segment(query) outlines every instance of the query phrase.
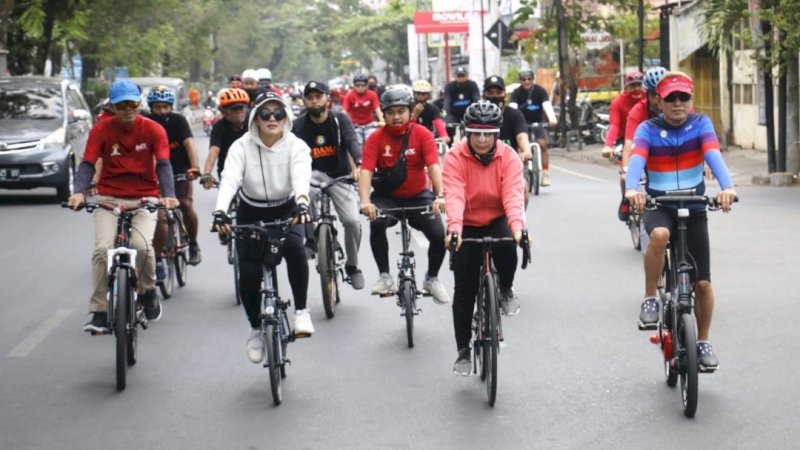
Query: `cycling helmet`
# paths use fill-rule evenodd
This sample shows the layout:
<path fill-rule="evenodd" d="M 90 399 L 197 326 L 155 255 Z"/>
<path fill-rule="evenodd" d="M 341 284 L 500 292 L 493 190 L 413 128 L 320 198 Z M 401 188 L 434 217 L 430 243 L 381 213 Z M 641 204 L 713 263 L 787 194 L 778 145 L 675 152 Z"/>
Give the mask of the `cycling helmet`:
<path fill-rule="evenodd" d="M 626 73 L 624 80 L 626 87 L 636 83 L 643 83 L 644 75 L 640 71 L 636 70 L 632 70 Z"/>
<path fill-rule="evenodd" d="M 263 80 L 272 80 L 271 70 L 264 68 L 260 68 L 255 71 L 256 73 L 256 79 L 260 81 Z"/>
<path fill-rule="evenodd" d="M 664 75 L 668 72 L 666 68 L 658 66 L 648 69 L 645 73 L 643 82 L 645 87 L 648 92 L 655 93 L 658 83 Z"/>
<path fill-rule="evenodd" d="M 258 79 L 258 75 L 255 69 L 247 69 L 243 72 L 241 77 L 242 81 L 249 79 L 256 80 Z"/>
<path fill-rule="evenodd" d="M 236 88 L 227 88 L 222 90 L 221 90 L 218 96 L 219 100 L 219 104 L 220 108 L 224 108 L 231 105 L 237 104 L 248 105 L 250 101 L 250 99 L 246 91 L 242 89 Z"/>
<path fill-rule="evenodd" d="M 463 117 L 463 123 L 466 129 L 472 128 L 485 129 L 497 129 L 501 128 L 503 121 L 502 113 L 499 107 L 493 103 L 485 100 L 481 100 L 471 104 L 466 110 Z"/>
<path fill-rule="evenodd" d="M 363 72 L 357 72 L 353 77 L 353 83 L 360 82 L 368 83 L 369 75 Z"/>
<path fill-rule="evenodd" d="M 405 87 L 390 87 L 381 95 L 380 102 L 380 107 L 382 111 L 394 106 L 405 106 L 410 108 L 414 103 L 413 94 Z"/>
<path fill-rule="evenodd" d="M 414 92 L 425 93 L 431 93 L 432 89 L 431 85 L 428 81 L 424 80 L 417 80 L 412 83 L 412 89 Z"/>
<path fill-rule="evenodd" d="M 533 78 L 534 76 L 533 72 L 531 69 L 527 68 L 525 69 L 521 69 L 519 72 L 519 79 L 521 80 L 524 78 Z"/>
<path fill-rule="evenodd" d="M 156 103 L 164 103 L 174 105 L 175 99 L 174 93 L 166 86 L 161 85 L 152 88 L 147 96 L 147 102 L 150 107 Z"/>

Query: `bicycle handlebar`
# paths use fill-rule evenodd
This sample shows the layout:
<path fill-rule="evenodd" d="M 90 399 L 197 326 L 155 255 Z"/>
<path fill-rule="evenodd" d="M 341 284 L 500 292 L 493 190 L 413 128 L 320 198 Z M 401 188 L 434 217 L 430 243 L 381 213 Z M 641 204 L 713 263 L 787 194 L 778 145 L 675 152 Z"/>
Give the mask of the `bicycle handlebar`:
<path fill-rule="evenodd" d="M 692 190 L 680 191 L 668 191 L 666 195 L 653 197 L 649 196 L 647 198 L 646 208 L 653 209 L 660 205 L 667 203 L 676 204 L 703 204 L 709 207 L 709 210 L 717 210 L 721 208 L 715 197 L 710 197 L 706 195 L 696 195 L 695 190 L 691 189 Z M 738 203 L 739 199 L 736 195 L 733 200 L 734 203 Z"/>
<path fill-rule="evenodd" d="M 310 182 L 310 186 L 313 187 L 318 188 L 322 190 L 326 190 L 338 183 L 351 184 L 356 183 L 351 174 L 347 174 L 332 179 L 332 180 L 325 182 L 320 182 L 316 180 L 312 179 Z"/>
<path fill-rule="evenodd" d="M 421 215 L 426 215 L 433 214 L 432 205 L 424 205 L 426 206 L 421 206 L 399 207 L 378 209 L 378 218 L 386 218 L 387 214 L 391 216 L 395 215 L 392 213 L 413 212 L 419 211 Z"/>
<path fill-rule="evenodd" d="M 255 230 L 263 234 L 268 233 L 270 229 L 278 229 L 286 232 L 293 223 L 293 219 L 288 219 L 282 220 L 278 219 L 270 222 L 258 221 L 252 224 L 240 225 L 229 225 L 234 232 L 237 235 L 246 230 Z"/>
<path fill-rule="evenodd" d="M 117 204 L 106 202 L 85 202 L 73 211 L 79 211 L 84 208 L 88 213 L 92 213 L 95 209 L 100 208 L 111 212 L 115 215 L 118 216 L 126 212 L 134 212 L 140 209 L 146 209 L 151 212 L 154 212 L 159 209 L 167 209 L 162 204 L 160 200 L 155 201 L 144 199 L 142 199 L 140 204 L 132 207 L 129 207 L 123 204 Z M 61 207 L 72 209 L 67 202 L 61 202 Z"/>
<path fill-rule="evenodd" d="M 502 245 L 517 245 L 513 237 L 504 237 L 498 238 L 491 236 L 486 236 L 479 238 L 462 238 L 461 242 L 469 244 L 480 244 L 485 251 L 492 247 Z M 523 252 L 523 258 L 521 268 L 525 270 L 531 261 L 531 257 L 528 234 L 527 230 L 523 229 L 522 236 L 518 245 L 522 248 Z M 456 251 L 456 247 L 458 242 L 458 233 L 451 233 L 450 250 L 451 251 L 449 264 L 452 271 L 453 269 L 453 256 Z"/>

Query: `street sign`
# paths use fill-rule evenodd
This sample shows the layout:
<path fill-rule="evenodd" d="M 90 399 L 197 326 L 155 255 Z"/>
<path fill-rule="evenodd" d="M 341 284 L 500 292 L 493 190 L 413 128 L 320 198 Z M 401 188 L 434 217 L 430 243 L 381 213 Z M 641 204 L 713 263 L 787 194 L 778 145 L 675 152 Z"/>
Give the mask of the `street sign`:
<path fill-rule="evenodd" d="M 514 46 L 508 42 L 512 34 L 503 21 L 498 19 L 489 29 L 484 36 L 497 47 L 500 41 L 501 46 L 501 50 L 514 50 Z"/>

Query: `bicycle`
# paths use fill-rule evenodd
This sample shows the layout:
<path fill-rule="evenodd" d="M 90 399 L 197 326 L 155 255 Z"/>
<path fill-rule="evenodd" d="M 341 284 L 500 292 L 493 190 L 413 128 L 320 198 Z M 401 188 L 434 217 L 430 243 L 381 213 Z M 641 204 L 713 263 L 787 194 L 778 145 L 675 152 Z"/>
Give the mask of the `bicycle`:
<path fill-rule="evenodd" d="M 265 361 L 263 366 L 268 368 L 272 398 L 275 405 L 280 405 L 282 401 L 282 379 L 286 377 L 286 365 L 292 363 L 286 356 L 288 343 L 297 339 L 311 336 L 303 334 L 295 334 L 289 323 L 287 309 L 290 305 L 290 300 L 284 300 L 279 297 L 276 267 L 281 258 L 281 248 L 293 222 L 291 219 L 268 222 L 259 222 L 249 225 L 230 225 L 235 239 L 239 242 L 246 239 L 252 245 L 239 247 L 242 251 L 255 250 L 261 262 L 262 271 L 261 308 L 261 331 L 265 346 Z"/>
<path fill-rule="evenodd" d="M 663 276 L 665 283 L 661 318 L 657 326 L 658 333 L 650 338 L 652 343 L 660 345 L 664 360 L 665 379 L 668 386 L 673 387 L 680 381 L 683 410 L 685 416 L 692 418 L 695 414 L 698 401 L 698 372 L 710 373 L 714 371 L 701 371 L 698 361 L 696 330 L 696 320 L 694 314 L 695 295 L 690 274 L 695 273 L 694 261 L 687 247 L 687 223 L 690 216 L 689 204 L 701 204 L 708 207 L 709 212 L 721 209 L 714 198 L 697 195 L 694 189 L 689 190 L 669 191 L 664 196 L 648 197 L 646 209 L 653 209 L 665 205 L 677 206 L 677 234 L 671 238 L 666 250 Z"/>
<path fill-rule="evenodd" d="M 239 255 L 235 240 L 226 235 L 220 234 L 219 236 L 220 244 L 226 246 L 226 257 L 228 264 L 233 267 L 234 285 L 234 289 L 236 305 L 241 305 L 241 294 L 239 288 L 240 268 Z M 238 209 L 239 200 L 237 195 L 232 200 L 226 213 L 232 224 L 236 224 L 236 213 Z M 214 180 L 211 185 L 214 187 L 219 188 L 219 181 Z"/>
<path fill-rule="evenodd" d="M 542 152 L 540 144 L 537 142 L 535 130 L 539 128 L 543 129 L 547 135 L 549 126 L 545 123 L 536 122 L 528 124 L 528 133 L 531 153 L 533 154 L 533 159 L 525 163 L 525 174 L 528 184 L 529 192 L 533 192 L 534 195 L 539 195 L 540 188 L 543 169 L 542 164 Z"/>
<path fill-rule="evenodd" d="M 345 257 L 343 249 L 337 237 L 338 233 L 335 223 L 336 219 L 331 206 L 332 200 L 328 190 L 338 183 L 352 184 L 354 180 L 349 174 L 322 183 L 312 179 L 311 186 L 321 190 L 314 202 L 319 204 L 319 213 L 314 219 L 317 224 L 314 230 L 317 246 L 317 268 L 320 278 L 324 309 L 327 318 L 334 318 L 336 305 L 340 302 L 340 288 L 339 279 L 346 282 L 351 282 L 344 269 Z"/>
<path fill-rule="evenodd" d="M 473 339 L 472 344 L 473 373 L 479 374 L 481 381 L 486 381 L 487 398 L 489 405 L 493 407 L 496 401 L 497 385 L 497 357 L 500 351 L 500 342 L 504 340 L 502 329 L 499 301 L 500 297 L 496 270 L 492 261 L 492 248 L 499 245 L 517 245 L 514 239 L 510 237 L 496 238 L 488 236 L 480 238 L 462 238 L 462 245 L 480 245 L 482 250 L 482 262 L 480 268 L 481 275 L 478 288 L 472 324 Z M 523 230 L 522 238 L 519 245 L 523 249 L 522 270 L 526 269 L 531 259 L 527 230 Z M 454 233 L 451 238 L 451 246 L 450 269 L 453 270 L 453 257 L 458 239 L 458 234 Z"/>
<path fill-rule="evenodd" d="M 186 229 L 180 209 L 168 209 L 165 211 L 168 227 L 167 239 L 160 256 L 166 265 L 166 275 L 165 279 L 157 284 L 163 297 L 167 299 L 172 297 L 174 290 L 174 285 L 176 281 L 179 287 L 185 286 L 187 282 L 187 276 L 189 241 L 188 233 Z M 179 174 L 174 177 L 176 181 L 187 181 L 187 174 Z"/>
<path fill-rule="evenodd" d="M 414 348 L 414 316 L 418 315 L 422 310 L 417 308 L 416 303 L 418 298 L 432 296 L 429 292 L 417 289 L 414 269 L 416 264 L 414 259 L 415 255 L 413 251 L 409 249 L 410 245 L 411 234 L 407 221 L 407 212 L 419 212 L 424 215 L 433 214 L 430 206 L 421 206 L 386 208 L 378 210 L 378 218 L 385 218 L 392 217 L 401 223 L 402 249 L 397 264 L 399 270 L 398 274 L 397 293 L 380 293 L 381 297 L 397 296 L 397 304 L 401 309 L 401 316 L 405 317 L 408 348 Z M 399 213 L 399 218 L 394 214 Z"/>
<path fill-rule="evenodd" d="M 129 207 L 108 203 L 84 203 L 85 212 L 93 213 L 97 207 L 108 211 L 118 217 L 116 237 L 114 247 L 107 251 L 108 278 L 107 311 L 109 334 L 113 333 L 116 338 L 116 385 L 118 390 L 124 390 L 126 386 L 126 368 L 135 364 L 137 360 L 138 335 L 137 326 L 147 329 L 147 320 L 143 315 L 143 309 L 137 298 L 138 277 L 135 266 L 137 250 L 131 247 L 130 238 L 132 218 L 138 210 L 143 209 L 154 212 L 161 207 L 159 202 L 143 201 L 140 205 Z M 65 201 L 61 207 L 69 207 Z"/>
<path fill-rule="evenodd" d="M 632 244 L 635 250 L 641 251 L 643 242 L 645 243 L 645 248 L 647 238 L 642 239 L 643 234 L 645 234 L 643 220 L 643 215 L 638 212 L 635 208 L 631 207 L 629 213 L 627 221 L 625 223 L 629 231 Z M 613 157 L 615 161 L 621 164 L 623 147 L 621 143 L 615 146 Z M 644 172 L 639 182 L 639 187 L 641 190 L 646 183 L 646 175 Z M 620 171 L 620 175 L 624 175 L 624 172 Z"/>
<path fill-rule="evenodd" d="M 442 138 L 435 138 L 435 141 L 440 159 L 441 160 L 443 159 L 446 152 L 447 152 L 449 147 L 440 139 Z"/>

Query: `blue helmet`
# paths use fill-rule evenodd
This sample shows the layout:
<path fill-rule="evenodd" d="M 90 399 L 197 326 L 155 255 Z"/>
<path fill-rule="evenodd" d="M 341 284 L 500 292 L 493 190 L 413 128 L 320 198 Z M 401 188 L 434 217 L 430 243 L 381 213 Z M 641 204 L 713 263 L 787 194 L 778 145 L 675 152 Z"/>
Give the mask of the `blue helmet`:
<path fill-rule="evenodd" d="M 150 107 L 156 103 L 165 103 L 173 105 L 175 101 L 175 96 L 171 89 L 165 86 L 156 86 L 151 89 L 147 96 L 147 102 Z"/>
<path fill-rule="evenodd" d="M 647 70 L 644 76 L 643 83 L 647 91 L 651 93 L 655 93 L 658 83 L 661 79 L 668 71 L 665 67 L 657 66 L 651 68 Z"/>

